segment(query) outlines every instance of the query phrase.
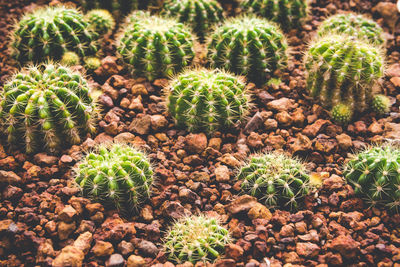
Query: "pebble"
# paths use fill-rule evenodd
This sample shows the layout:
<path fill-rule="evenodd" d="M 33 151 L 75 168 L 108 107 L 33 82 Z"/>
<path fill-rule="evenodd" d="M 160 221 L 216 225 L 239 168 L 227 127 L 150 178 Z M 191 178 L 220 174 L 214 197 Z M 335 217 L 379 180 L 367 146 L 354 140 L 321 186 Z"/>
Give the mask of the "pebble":
<path fill-rule="evenodd" d="M 108 267 L 124 267 L 125 265 L 125 260 L 121 254 L 112 254 L 107 260 L 105 263 L 105 266 Z"/>
<path fill-rule="evenodd" d="M 185 141 L 185 147 L 186 151 L 192 154 L 200 154 L 206 149 L 207 145 L 207 138 L 205 134 L 203 133 L 199 133 L 201 134 L 190 134 L 186 136 Z"/>
<path fill-rule="evenodd" d="M 127 261 L 127 267 L 141 267 L 146 266 L 146 261 L 141 256 L 135 255 L 130 255 Z"/>
<path fill-rule="evenodd" d="M 109 242 L 101 241 L 102 240 L 97 240 L 91 251 L 97 257 L 103 257 L 112 255 L 114 251 L 113 245 Z"/>
<path fill-rule="evenodd" d="M 142 240 L 138 245 L 138 247 L 137 247 L 139 250 L 144 256 L 153 257 L 157 256 L 159 249 L 151 242 L 146 240 Z"/>

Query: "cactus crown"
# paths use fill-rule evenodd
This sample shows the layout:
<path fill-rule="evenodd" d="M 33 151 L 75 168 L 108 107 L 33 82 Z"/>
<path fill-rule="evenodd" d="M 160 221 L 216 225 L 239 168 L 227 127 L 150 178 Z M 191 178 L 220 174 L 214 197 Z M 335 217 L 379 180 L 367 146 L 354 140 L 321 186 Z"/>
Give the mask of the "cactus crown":
<path fill-rule="evenodd" d="M 83 195 L 91 198 L 96 201 L 111 205 L 123 211 L 132 211 L 144 200 L 150 197 L 153 180 L 153 172 L 152 167 L 146 155 L 135 148 L 126 144 L 111 143 L 113 144 L 101 144 L 85 156 L 78 165 L 75 170 L 76 176 L 75 181 L 82 191 Z"/>
<path fill-rule="evenodd" d="M 304 165 L 298 160 L 279 153 L 274 152 L 252 157 L 249 162 L 240 168 L 237 178 L 243 180 L 241 187 L 245 192 L 262 200 L 268 207 L 275 208 L 282 208 L 297 209 L 299 205 L 299 201 L 310 192 L 311 187 L 309 175 Z"/>
<path fill-rule="evenodd" d="M 179 264 L 188 261 L 192 263 L 212 261 L 219 257 L 224 250 L 225 245 L 231 241 L 229 231 L 220 225 L 217 219 L 205 217 L 203 214 L 199 216 L 195 216 L 185 217 L 174 223 L 167 233 L 165 240 L 164 247 L 169 259 Z"/>
<path fill-rule="evenodd" d="M 201 69 L 199 70 L 189 70 L 179 75 L 171 84 L 167 93 L 167 105 L 170 112 L 179 127 L 185 126 L 191 131 L 200 131 L 205 130 L 208 134 L 216 130 L 229 128 L 238 123 L 246 116 L 250 107 L 250 98 L 246 92 L 246 85 L 236 77 L 220 70 L 211 70 Z"/>
<path fill-rule="evenodd" d="M 80 62 L 80 58 L 75 52 L 67 51 L 69 52 L 65 52 L 60 62 L 62 65 L 71 66 L 78 65 Z"/>
<path fill-rule="evenodd" d="M 221 26 L 217 27 L 208 40 L 208 57 L 212 68 L 222 68 L 237 74 L 245 75 L 248 79 L 257 83 L 262 84 L 267 81 L 267 74 L 273 73 L 276 70 L 286 67 L 288 58 L 286 38 L 282 33 L 277 26 L 264 19 L 246 16 L 242 16 L 228 20 Z"/>
<path fill-rule="evenodd" d="M 111 33 L 115 26 L 115 21 L 113 17 L 110 12 L 104 9 L 96 9 L 89 11 L 85 16 L 86 20 L 88 21 L 94 32 L 95 32 L 100 36 L 106 35 Z"/>
<path fill-rule="evenodd" d="M 27 153 L 32 153 L 42 149 L 51 152 L 56 152 L 66 144 L 79 144 L 83 135 L 96 132 L 95 121 L 98 117 L 94 102 L 89 95 L 89 87 L 85 79 L 80 75 L 63 66 L 51 64 L 44 64 L 24 69 L 5 84 L 1 93 L 0 116 L 5 132 L 8 136 L 8 142 L 12 145 L 23 145 Z"/>
<path fill-rule="evenodd" d="M 344 175 L 346 178 L 354 188 L 356 194 L 364 198 L 372 206 L 380 207 L 385 206 L 391 210 L 396 212 L 400 212 L 400 150 L 398 146 L 388 144 L 384 144 L 380 146 L 372 146 L 357 154 L 346 165 L 344 171 Z"/>
<path fill-rule="evenodd" d="M 332 119 L 336 122 L 344 125 L 349 124 L 353 116 L 353 113 L 352 108 L 348 105 L 343 103 L 339 103 L 332 108 L 331 113 Z"/>
<path fill-rule="evenodd" d="M 390 99 L 386 96 L 381 94 L 379 94 L 375 96 L 372 102 L 372 108 L 378 115 L 382 115 L 389 112 L 390 111 L 391 103 Z"/>

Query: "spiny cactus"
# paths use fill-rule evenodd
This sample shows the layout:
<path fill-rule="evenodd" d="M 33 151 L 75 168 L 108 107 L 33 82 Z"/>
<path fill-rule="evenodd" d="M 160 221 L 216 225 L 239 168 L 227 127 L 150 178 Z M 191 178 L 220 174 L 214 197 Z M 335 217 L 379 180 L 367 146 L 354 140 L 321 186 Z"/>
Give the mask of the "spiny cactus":
<path fill-rule="evenodd" d="M 90 71 L 93 71 L 97 69 L 101 66 L 101 60 L 99 58 L 95 57 L 87 57 L 83 59 L 85 60 L 84 61 L 86 69 Z"/>
<path fill-rule="evenodd" d="M 362 197 L 372 206 L 378 207 L 387 206 L 391 211 L 400 212 L 400 149 L 396 146 L 389 144 L 384 144 L 380 146 L 373 146 L 355 155 L 345 166 L 344 175 L 349 182 L 354 188 L 356 194 Z"/>
<path fill-rule="evenodd" d="M 304 165 L 298 160 L 279 153 L 274 152 L 261 155 L 257 155 L 252 157 L 249 162 L 240 168 L 237 178 L 243 181 L 241 186 L 244 192 L 256 197 L 264 202 L 268 207 L 275 208 L 282 208 L 297 209 L 301 200 L 310 192 L 311 187 L 309 175 Z"/>
<path fill-rule="evenodd" d="M 266 18 L 275 22 L 279 23 L 283 29 L 288 30 L 292 28 L 297 27 L 302 24 L 302 22 L 307 15 L 307 0 L 241 0 L 240 6 L 243 11 L 250 14 L 255 14 Z"/>
<path fill-rule="evenodd" d="M 209 133 L 219 129 L 221 130 L 229 128 L 238 123 L 247 115 L 250 105 L 250 98 L 246 92 L 246 85 L 236 77 L 225 72 L 217 70 L 208 70 L 203 69 L 199 70 L 189 70 L 181 74 L 174 80 L 173 80 L 167 93 L 167 104 L 169 111 L 179 127 L 187 127 L 189 131 L 205 131 Z"/>
<path fill-rule="evenodd" d="M 150 196 L 153 182 L 153 172 L 152 167 L 146 155 L 135 148 L 126 144 L 111 143 L 113 144 L 101 144 L 83 158 L 78 164 L 75 170 L 76 176 L 75 181 L 82 191 L 83 195 L 92 199 L 117 208 L 123 211 L 132 211 L 136 209 L 139 204 Z"/>
<path fill-rule="evenodd" d="M 139 0 L 79 0 L 79 1 L 81 5 L 85 10 L 100 9 L 104 9 L 110 11 L 113 15 L 113 16 L 119 20 L 125 15 L 139 7 L 138 4 Z"/>
<path fill-rule="evenodd" d="M 373 43 L 379 45 L 385 42 L 383 35 L 383 30 L 376 22 L 361 15 L 350 13 L 345 14 L 340 14 L 334 15 L 328 18 L 322 22 L 318 29 L 318 33 L 320 36 L 324 36 L 328 34 L 344 34 L 355 37 L 359 39 L 363 39 L 368 40 Z"/>
<path fill-rule="evenodd" d="M 307 87 L 310 91 L 312 96 L 320 101 L 323 106 L 328 109 L 340 103 L 348 104 L 354 113 L 364 112 L 369 107 L 373 98 L 373 91 L 372 89 L 384 72 L 384 58 L 381 49 L 364 41 L 361 41 L 351 37 L 335 35 L 329 35 L 312 43 L 305 57 L 305 66 L 307 73 Z"/>
<path fill-rule="evenodd" d="M 134 12 L 128 20 L 126 25 L 122 27 L 124 29 L 117 42 L 117 49 L 123 61 L 128 64 L 132 69 L 134 74 L 138 76 L 144 76 L 150 80 L 163 77 L 169 77 L 174 73 L 191 64 L 195 54 L 194 49 L 194 38 L 192 34 L 183 24 L 179 23 L 172 19 L 163 18 L 141 13 L 138 20 L 138 14 Z"/>
<path fill-rule="evenodd" d="M 21 63 L 26 63 L 27 61 L 40 62 L 50 59 L 60 60 L 65 52 L 70 51 L 76 52 L 81 57 L 94 54 L 97 52 L 96 42 L 97 38 L 97 34 L 91 30 L 88 24 L 81 13 L 75 9 L 59 6 L 57 7 L 45 7 L 24 15 L 18 23 L 14 27 L 11 37 L 11 44 L 12 56 Z"/>
<path fill-rule="evenodd" d="M 353 116 L 353 112 L 351 107 L 348 105 L 343 103 L 339 103 L 332 108 L 331 113 L 332 119 L 336 122 L 341 124 L 346 125 L 351 122 Z"/>
<path fill-rule="evenodd" d="M 163 15 L 171 17 L 174 17 L 181 22 L 189 24 L 197 35 L 201 41 L 204 40 L 205 35 L 213 24 L 217 23 L 223 20 L 223 12 L 222 8 L 219 3 L 215 0 L 167 0 L 164 4 L 162 12 Z"/>
<path fill-rule="evenodd" d="M 178 264 L 188 261 L 194 264 L 198 262 L 212 262 L 223 253 L 225 245 L 229 243 L 231 240 L 228 230 L 221 226 L 217 219 L 205 217 L 203 214 L 199 216 L 193 216 L 185 217 L 174 223 L 167 233 L 165 240 L 164 247 L 169 259 Z"/>
<path fill-rule="evenodd" d="M 390 111 L 391 103 L 390 99 L 386 96 L 381 94 L 375 96 L 372 102 L 372 108 L 378 115 L 382 115 L 389 112 Z"/>
<path fill-rule="evenodd" d="M 113 17 L 110 12 L 104 9 L 96 9 L 89 11 L 85 16 L 86 20 L 87 20 L 92 28 L 99 36 L 103 36 L 111 33 L 115 26 L 115 21 Z"/>
<path fill-rule="evenodd" d="M 227 21 L 221 26 L 215 29 L 208 42 L 208 57 L 210 62 L 210 66 L 214 68 L 223 68 L 237 74 L 245 75 L 248 79 L 257 83 L 262 84 L 267 81 L 267 74 L 270 74 L 277 70 L 286 67 L 288 58 L 287 51 L 287 44 L 286 39 L 278 27 L 266 20 L 254 17 L 238 17 Z"/>
<path fill-rule="evenodd" d="M 96 132 L 95 121 L 98 117 L 94 102 L 89 95 L 89 87 L 85 79 L 80 75 L 63 66 L 51 64 L 44 64 L 23 69 L 5 84 L 1 93 L 0 112 L 0 119 L 8 138 L 9 144 L 25 148 L 26 153 L 41 151 L 57 152 L 68 144 L 78 144 L 85 135 Z"/>
<path fill-rule="evenodd" d="M 60 62 L 63 65 L 67 66 L 71 66 L 78 65 L 80 62 L 80 57 L 74 52 L 67 51 L 69 52 L 65 52 Z"/>

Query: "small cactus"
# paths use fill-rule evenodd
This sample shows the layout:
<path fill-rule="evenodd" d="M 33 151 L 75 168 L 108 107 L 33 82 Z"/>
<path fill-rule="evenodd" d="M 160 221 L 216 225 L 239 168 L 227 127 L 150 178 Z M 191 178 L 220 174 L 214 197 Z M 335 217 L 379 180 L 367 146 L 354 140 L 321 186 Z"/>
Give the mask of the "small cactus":
<path fill-rule="evenodd" d="M 91 30 L 88 24 L 81 13 L 76 9 L 59 6 L 57 7 L 48 7 L 40 8 L 31 13 L 25 14 L 15 26 L 11 36 L 11 53 L 14 58 L 22 64 L 29 61 L 34 62 L 42 62 L 48 59 L 60 60 L 65 52 L 70 51 L 75 52 L 82 57 L 89 55 L 95 54 L 97 51 L 96 43 L 97 39 L 97 34 Z"/>
<path fill-rule="evenodd" d="M 111 33 L 115 26 L 115 21 L 113 17 L 109 11 L 102 9 L 95 9 L 90 11 L 84 16 L 92 28 L 94 32 L 95 32 L 100 36 L 102 36 L 107 35 Z"/>
<path fill-rule="evenodd" d="M 237 178 L 243 181 L 241 187 L 247 193 L 260 199 L 270 208 L 286 208 L 294 210 L 298 208 L 300 202 L 310 191 L 312 187 L 310 183 L 310 178 L 304 165 L 298 160 L 279 153 L 274 152 L 252 157 L 249 162 L 240 168 Z"/>
<path fill-rule="evenodd" d="M 307 17 L 307 0 L 241 0 L 240 5 L 244 13 L 254 14 L 268 19 L 275 22 L 279 23 L 283 29 L 288 30 L 297 27 L 302 24 L 305 17 Z"/>
<path fill-rule="evenodd" d="M 137 9 L 139 6 L 138 2 L 141 0 L 85 0 L 79 0 L 80 3 L 82 7 L 86 10 L 99 9 L 103 9 L 107 10 L 112 13 L 115 18 L 120 19 L 125 15 L 126 15 L 133 10 Z"/>
<path fill-rule="evenodd" d="M 83 195 L 92 199 L 117 208 L 123 211 L 134 211 L 142 201 L 146 200 L 151 194 L 151 190 L 153 182 L 153 172 L 152 167 L 146 155 L 133 147 L 126 144 L 121 144 L 114 143 L 110 144 L 101 144 L 88 154 L 79 162 L 75 171 L 76 175 L 75 182 L 81 188 Z"/>
<path fill-rule="evenodd" d="M 95 104 L 89 94 L 90 89 L 85 79 L 80 75 L 63 66 L 51 64 L 42 65 L 25 68 L 4 85 L 1 95 L 0 108 L 0 119 L 8 138 L 9 145 L 24 147 L 27 153 L 32 153 L 41 150 L 52 152 L 57 152 L 67 144 L 77 144 L 81 142 L 81 138 L 96 131 L 95 122 L 97 115 Z"/>
<path fill-rule="evenodd" d="M 164 4 L 162 12 L 163 15 L 171 17 L 175 17 L 180 22 L 189 24 L 197 35 L 202 42 L 205 36 L 209 29 L 212 25 L 219 22 L 223 20 L 223 12 L 222 8 L 219 3 L 215 0 L 167 0 Z"/>
<path fill-rule="evenodd" d="M 157 78 L 168 77 L 189 65 L 190 65 L 195 55 L 194 48 L 194 38 L 192 34 L 183 24 L 179 23 L 172 19 L 163 18 L 156 16 L 151 16 L 148 14 L 134 12 L 127 20 L 127 24 L 121 27 L 124 29 L 117 41 L 117 49 L 123 61 L 131 67 L 135 75 L 140 76 L 144 76 L 151 81 Z"/>
<path fill-rule="evenodd" d="M 372 207 L 386 207 L 395 212 L 400 212 L 400 149 L 396 146 L 389 144 L 382 144 L 384 145 L 370 147 L 354 156 L 345 166 L 344 175 L 348 181 L 354 188 L 355 192 L 358 196 L 363 197 Z"/>
<path fill-rule="evenodd" d="M 74 52 L 73 52 L 67 51 L 69 52 L 65 52 L 60 62 L 63 65 L 68 66 L 72 66 L 80 64 L 80 57 Z"/>
<path fill-rule="evenodd" d="M 222 68 L 240 75 L 244 75 L 250 80 L 259 84 L 264 84 L 267 80 L 267 74 L 271 74 L 275 71 L 286 67 L 288 62 L 287 45 L 286 39 L 278 27 L 266 20 L 254 17 L 238 17 L 227 21 L 221 26 L 215 29 L 208 42 L 208 56 L 211 68 Z"/>
<path fill-rule="evenodd" d="M 348 105 L 343 103 L 339 103 L 332 108 L 331 115 L 333 120 L 338 123 L 344 125 L 346 125 L 351 122 L 353 116 L 353 112 L 351 107 Z"/>
<path fill-rule="evenodd" d="M 85 68 L 90 71 L 93 71 L 97 69 L 101 66 L 101 60 L 99 58 L 95 57 L 86 57 L 85 59 L 84 57 Z"/>
<path fill-rule="evenodd" d="M 381 94 L 379 94 L 375 96 L 372 102 L 372 108 L 378 115 L 382 115 L 389 112 L 390 111 L 391 103 L 390 99 L 386 96 Z"/>
<path fill-rule="evenodd" d="M 335 34 L 352 36 L 358 39 L 362 39 L 367 40 L 375 44 L 380 45 L 385 42 L 383 35 L 383 30 L 376 22 L 361 15 L 350 13 L 345 14 L 340 14 L 334 15 L 328 18 L 322 22 L 318 29 L 318 35 L 323 36 L 330 34 Z"/>
<path fill-rule="evenodd" d="M 188 70 L 180 75 L 171 82 L 170 88 L 167 93 L 167 104 L 169 111 L 179 127 L 187 127 L 189 131 L 204 131 L 211 133 L 216 130 L 221 130 L 229 128 L 241 121 L 247 115 L 250 105 L 250 98 L 246 92 L 246 85 L 236 77 L 225 72 L 217 70 Z"/>
<path fill-rule="evenodd" d="M 188 261 L 194 264 L 198 262 L 211 262 L 218 258 L 224 252 L 224 248 L 231 240 L 228 230 L 221 226 L 217 219 L 205 217 L 203 214 L 199 216 L 191 216 L 185 217 L 174 223 L 167 233 L 165 238 L 164 247 L 169 259 L 178 264 L 184 263 Z"/>

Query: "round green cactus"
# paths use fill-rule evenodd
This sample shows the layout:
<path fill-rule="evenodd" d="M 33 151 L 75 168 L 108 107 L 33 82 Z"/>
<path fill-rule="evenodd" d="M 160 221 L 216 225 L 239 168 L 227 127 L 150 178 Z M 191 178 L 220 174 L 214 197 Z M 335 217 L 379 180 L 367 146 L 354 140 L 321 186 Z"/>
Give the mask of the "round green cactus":
<path fill-rule="evenodd" d="M 91 152 L 86 155 L 78 164 L 75 170 L 76 176 L 75 181 L 82 191 L 83 195 L 92 199 L 117 208 L 124 211 L 134 211 L 142 201 L 146 200 L 150 196 L 153 182 L 153 172 L 152 167 L 146 155 L 135 148 L 126 144 L 121 144 L 113 143 L 111 144 L 102 144 L 98 146 Z"/>
<path fill-rule="evenodd" d="M 346 125 L 351 122 L 353 116 L 353 112 L 351 107 L 348 105 L 343 103 L 339 103 L 332 108 L 331 113 L 332 119 L 336 122 L 341 124 Z"/>
<path fill-rule="evenodd" d="M 197 35 L 200 40 L 204 40 L 205 35 L 213 24 L 217 23 L 223 20 L 223 12 L 222 8 L 219 3 L 215 0 L 167 0 L 164 4 L 162 12 L 163 15 L 171 17 L 174 17 L 180 21 L 180 22 L 189 24 Z"/>
<path fill-rule="evenodd" d="M 386 96 L 381 94 L 374 96 L 372 103 L 372 108 L 378 115 L 382 115 L 389 112 L 390 111 L 391 103 L 390 99 Z"/>
<path fill-rule="evenodd" d="M 169 259 L 178 264 L 183 263 L 188 261 L 194 264 L 198 262 L 212 262 L 223 253 L 225 245 L 232 241 L 228 230 L 221 226 L 217 219 L 205 217 L 203 214 L 199 216 L 195 216 L 185 217 L 175 223 L 169 230 L 165 238 L 164 247 Z"/>
<path fill-rule="evenodd" d="M 194 38 L 191 32 L 182 24 L 172 19 L 163 18 L 156 16 L 151 16 L 142 12 L 139 13 L 135 12 L 127 19 L 127 23 L 122 28 L 124 29 L 117 41 L 117 49 L 123 61 L 131 67 L 135 75 L 145 77 L 151 81 L 157 78 L 168 77 L 189 65 L 190 65 L 195 55 L 194 48 Z"/>
<path fill-rule="evenodd" d="M 274 152 L 261 155 L 253 156 L 248 163 L 241 167 L 237 176 L 238 179 L 243 180 L 241 187 L 247 193 L 260 199 L 270 208 L 280 208 L 297 209 L 301 200 L 309 193 L 312 188 L 307 170 L 304 165 L 298 160 L 279 153 Z"/>
<path fill-rule="evenodd" d="M 80 3 L 82 7 L 86 10 L 99 9 L 103 9 L 107 10 L 111 12 L 115 18 L 119 19 L 126 15 L 133 10 L 137 9 L 139 7 L 138 2 L 140 1 L 136 0 L 106 0 L 108 1 L 100 0 L 79 0 Z"/>
<path fill-rule="evenodd" d="M 286 67 L 288 62 L 287 45 L 286 39 L 278 27 L 266 20 L 254 17 L 239 17 L 228 20 L 221 26 L 215 29 L 208 42 L 208 56 L 211 68 L 222 68 L 237 74 L 245 75 L 250 80 L 259 84 L 264 84 L 267 80 L 267 74 L 270 74 L 279 69 Z"/>
<path fill-rule="evenodd" d="M 318 29 L 318 33 L 320 36 L 324 36 L 328 34 L 337 34 L 341 35 L 344 34 L 350 36 L 356 37 L 358 39 L 364 39 L 369 41 L 375 44 L 382 45 L 385 41 L 383 35 L 383 29 L 374 21 L 365 17 L 362 15 L 350 13 L 345 14 L 340 14 L 334 15 L 328 18 L 322 22 Z"/>
<path fill-rule="evenodd" d="M 57 152 L 68 144 L 77 144 L 81 142 L 81 138 L 96 131 L 95 121 L 98 117 L 95 103 L 89 95 L 89 85 L 81 75 L 72 71 L 66 67 L 50 64 L 25 68 L 19 73 L 13 76 L 11 80 L 5 84 L 1 93 L 0 112 L 0 120 L 5 132 L 8 136 L 8 141 L 11 145 L 24 148 L 27 153 L 42 151 Z"/>
<path fill-rule="evenodd" d="M 380 207 L 387 206 L 391 211 L 400 212 L 400 149 L 396 146 L 388 144 L 382 144 L 384 145 L 371 147 L 353 156 L 355 157 L 346 164 L 344 171 L 344 175 L 349 182 L 354 188 L 356 194 L 364 198 L 371 206 Z"/>
<path fill-rule="evenodd" d="M 204 131 L 211 133 L 216 130 L 220 130 L 230 128 L 241 121 L 248 113 L 250 106 L 250 98 L 246 91 L 246 85 L 238 78 L 225 72 L 217 70 L 208 70 L 202 69 L 200 70 L 189 70 L 181 74 L 173 80 L 167 93 L 167 104 L 169 111 L 179 127 L 186 127 L 190 131 Z"/>
<path fill-rule="evenodd" d="M 80 57 L 74 52 L 73 52 L 67 51 L 69 52 L 65 52 L 60 62 L 62 65 L 71 66 L 78 65 L 80 62 Z"/>
<path fill-rule="evenodd" d="M 99 58 L 95 57 L 87 57 L 83 59 L 85 60 L 84 61 L 86 69 L 90 71 L 93 71 L 97 69 L 101 66 L 101 60 Z"/>
<path fill-rule="evenodd" d="M 307 15 L 307 0 L 241 0 L 240 6 L 244 12 L 251 14 L 255 14 L 276 22 L 280 24 L 283 29 L 288 30 L 292 28 L 297 27 L 302 24 L 302 22 Z"/>
<path fill-rule="evenodd" d="M 25 14 L 15 26 L 11 36 L 11 45 L 12 55 L 19 63 L 25 63 L 29 61 L 36 62 L 41 62 L 50 59 L 60 60 L 65 52 L 70 51 L 75 52 L 82 57 L 89 55 L 95 54 L 97 51 L 96 43 L 97 39 L 97 34 L 91 30 L 88 24 L 81 13 L 75 9 L 60 6 L 58 7 L 46 7 L 38 9 L 31 13 Z"/>
<path fill-rule="evenodd" d="M 100 36 L 102 36 L 107 35 L 111 33 L 115 26 L 115 21 L 111 13 L 108 11 L 104 9 L 96 9 L 89 11 L 85 16 L 86 19 L 95 32 Z"/>

